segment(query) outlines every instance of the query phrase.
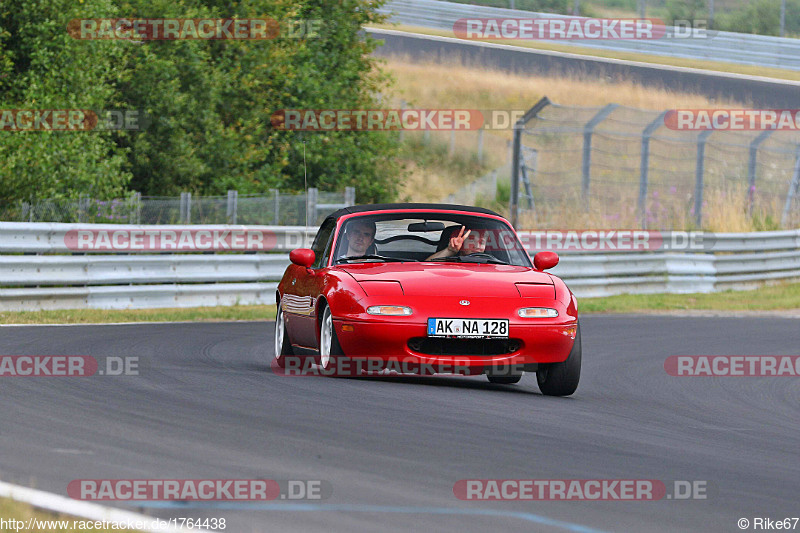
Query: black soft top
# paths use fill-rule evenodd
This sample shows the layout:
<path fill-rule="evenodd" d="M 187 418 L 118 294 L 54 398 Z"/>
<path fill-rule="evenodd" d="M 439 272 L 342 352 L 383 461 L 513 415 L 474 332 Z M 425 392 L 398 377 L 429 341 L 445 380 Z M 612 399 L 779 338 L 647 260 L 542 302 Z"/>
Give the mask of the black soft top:
<path fill-rule="evenodd" d="M 502 216 L 491 210 L 485 208 L 470 206 L 451 204 L 423 203 L 388 203 L 384 204 L 369 204 L 346 207 L 338 210 L 326 217 L 336 219 L 348 214 L 377 211 L 405 209 L 414 210 L 439 210 L 455 212 L 477 213 L 498 216 Z"/>

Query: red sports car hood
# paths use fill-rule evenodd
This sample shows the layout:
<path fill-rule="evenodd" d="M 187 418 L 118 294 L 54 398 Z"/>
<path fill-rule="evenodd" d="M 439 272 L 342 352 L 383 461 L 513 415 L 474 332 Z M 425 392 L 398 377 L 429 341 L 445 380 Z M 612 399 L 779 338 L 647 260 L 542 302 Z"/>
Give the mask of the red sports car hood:
<path fill-rule="evenodd" d="M 505 265 L 482 264 L 432 263 L 370 263 L 343 265 L 338 267 L 352 275 L 362 286 L 375 282 L 395 281 L 400 283 L 404 296 L 458 296 L 489 297 L 520 297 L 520 293 L 516 284 L 524 284 L 553 286 L 552 278 L 547 274 L 525 267 Z"/>

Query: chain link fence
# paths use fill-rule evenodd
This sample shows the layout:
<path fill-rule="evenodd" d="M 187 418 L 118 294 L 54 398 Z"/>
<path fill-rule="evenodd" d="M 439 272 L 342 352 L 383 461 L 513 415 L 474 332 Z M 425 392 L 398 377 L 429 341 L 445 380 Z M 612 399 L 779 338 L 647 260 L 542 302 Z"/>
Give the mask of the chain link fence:
<path fill-rule="evenodd" d="M 496 178 L 485 177 L 455 193 L 452 198 L 472 197 L 478 204 L 502 200 L 503 187 L 510 187 L 509 212 L 518 227 L 548 228 L 581 224 L 585 227 L 671 229 L 701 228 L 732 231 L 762 230 L 800 227 L 800 132 L 792 130 L 739 131 L 717 130 L 694 131 L 671 129 L 665 125 L 666 112 L 650 111 L 614 104 L 601 107 L 560 106 L 543 98 L 526 116 L 515 132 L 519 165 L 511 170 L 511 186 Z M 493 178 L 498 184 L 494 196 L 484 189 Z M 473 189 L 482 190 L 483 196 L 471 194 Z"/>
<path fill-rule="evenodd" d="M 149 197 L 134 193 L 126 199 L 99 200 L 85 197 L 72 200 L 36 200 L 0 208 L 0 221 L 133 224 L 233 224 L 256 225 L 306 225 L 306 211 L 309 225 L 318 225 L 327 215 L 340 208 L 355 205 L 355 188 L 349 187 L 343 192 L 325 192 L 311 187 L 306 194 L 283 193 L 273 188 L 269 194 L 255 195 L 241 195 L 231 189 L 226 196 L 193 196 L 189 193 L 182 193 L 180 197 Z"/>

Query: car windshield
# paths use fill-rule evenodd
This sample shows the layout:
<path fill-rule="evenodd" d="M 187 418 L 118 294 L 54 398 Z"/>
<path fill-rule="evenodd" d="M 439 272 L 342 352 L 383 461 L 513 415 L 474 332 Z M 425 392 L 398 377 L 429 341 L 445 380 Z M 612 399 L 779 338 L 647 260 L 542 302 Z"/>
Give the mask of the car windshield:
<path fill-rule="evenodd" d="M 334 264 L 373 262 L 419 261 L 503 264 L 531 267 L 530 260 L 512 228 L 506 223 L 497 219 L 474 215 L 438 213 L 405 213 L 398 213 L 350 217 L 341 227 L 334 254 Z"/>

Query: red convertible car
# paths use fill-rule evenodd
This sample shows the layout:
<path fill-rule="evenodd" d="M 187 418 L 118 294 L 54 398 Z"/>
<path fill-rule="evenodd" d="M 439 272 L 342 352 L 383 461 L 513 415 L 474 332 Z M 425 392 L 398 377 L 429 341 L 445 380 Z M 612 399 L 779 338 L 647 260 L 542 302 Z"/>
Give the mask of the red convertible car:
<path fill-rule="evenodd" d="M 509 222 L 493 211 L 474 207 L 432 204 L 384 204 L 347 207 L 325 218 L 310 249 L 294 249 L 290 255 L 291 263 L 278 286 L 275 332 L 275 365 L 284 369 L 300 361 L 337 376 L 386 369 L 418 373 L 486 374 L 491 383 L 516 384 L 525 372 L 536 372 L 539 388 L 544 395 L 568 396 L 578 388 L 581 364 L 581 345 L 576 298 L 561 279 L 544 271 L 559 263 L 555 252 L 537 252 L 532 263 Z"/>

